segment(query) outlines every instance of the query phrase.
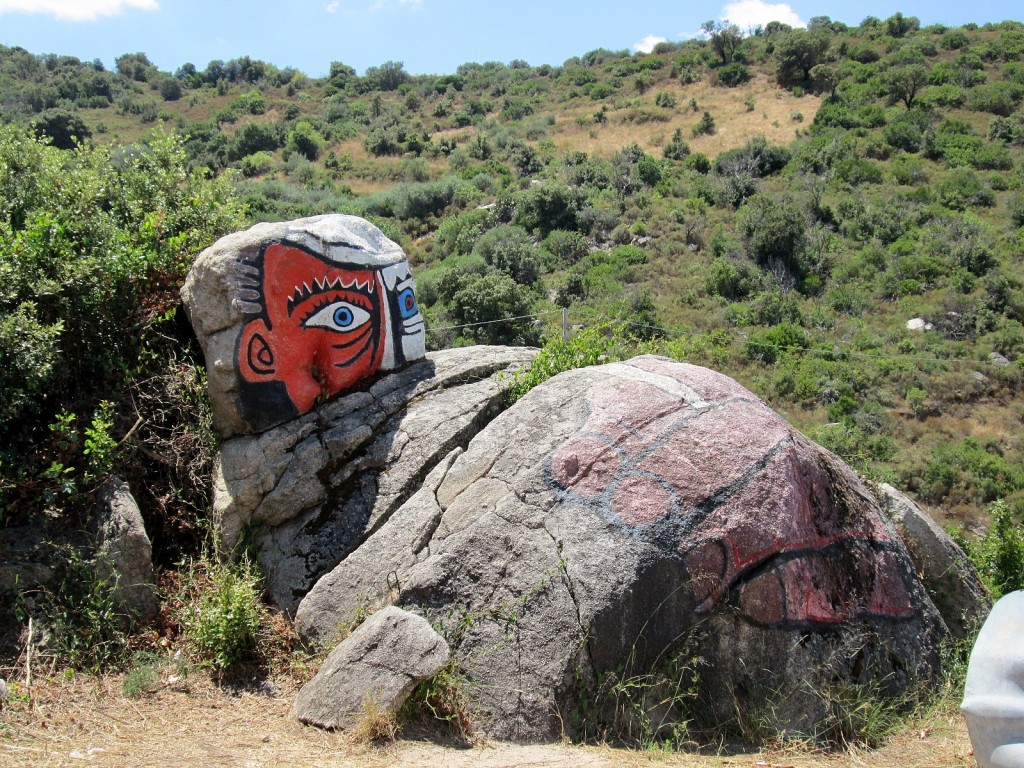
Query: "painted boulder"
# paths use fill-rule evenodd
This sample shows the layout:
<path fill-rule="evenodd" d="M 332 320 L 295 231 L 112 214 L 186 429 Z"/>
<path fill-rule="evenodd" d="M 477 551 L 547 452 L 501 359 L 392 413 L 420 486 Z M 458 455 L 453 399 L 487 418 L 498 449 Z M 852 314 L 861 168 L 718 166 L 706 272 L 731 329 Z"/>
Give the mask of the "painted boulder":
<path fill-rule="evenodd" d="M 1005 595 L 995 605 L 980 632 L 970 657 L 962 707 L 979 768 L 1021 768 L 1024 764 L 1024 631 L 1024 590 Z"/>
<path fill-rule="evenodd" d="M 703 368 L 645 355 L 630 361 L 565 372 L 537 387 L 436 464 L 413 493 L 315 585 L 298 606 L 296 628 L 305 639 L 328 643 L 342 625 L 366 610 L 395 604 L 421 614 L 444 630 L 467 686 L 475 720 L 490 736 L 528 741 L 580 736 L 580 714 L 614 717 L 615 703 L 602 684 L 624 674 L 639 680 L 669 661 L 692 669 L 695 710 L 706 725 L 814 736 L 827 732 L 836 698 L 858 689 L 909 691 L 938 673 L 940 643 L 949 632 L 916 573 L 905 545 L 868 490 L 838 458 L 803 437 L 736 381 Z"/>
<path fill-rule="evenodd" d="M 382 372 L 396 369 L 425 356 L 425 330 L 406 256 L 400 247 L 369 222 L 357 217 L 337 214 L 261 225 L 224 237 L 199 255 L 182 288 L 182 299 L 206 358 L 215 425 L 222 436 L 258 433 L 311 411 L 316 404 Z"/>

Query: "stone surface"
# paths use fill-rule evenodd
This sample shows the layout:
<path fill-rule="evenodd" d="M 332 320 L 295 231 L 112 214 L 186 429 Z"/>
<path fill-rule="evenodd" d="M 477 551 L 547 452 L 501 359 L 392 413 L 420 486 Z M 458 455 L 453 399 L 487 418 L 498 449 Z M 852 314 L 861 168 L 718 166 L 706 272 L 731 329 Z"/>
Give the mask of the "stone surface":
<path fill-rule="evenodd" d="M 214 476 L 214 516 L 226 544 L 233 547 L 245 535 L 255 544 L 272 601 L 290 611 L 319 578 L 351 552 L 413 494 L 433 467 L 456 447 L 463 446 L 507 405 L 505 392 L 519 366 L 532 359 L 533 351 L 519 348 L 473 347 L 433 353 L 399 372 L 385 375 L 367 389 L 340 396 L 310 413 L 256 436 L 239 436 L 222 443 Z"/>
<path fill-rule="evenodd" d="M 53 571 L 49 564 L 45 562 L 48 552 L 46 528 L 34 525 L 5 528 L 0 528 L 0 600 L 14 601 L 18 593 L 48 584 L 53 579 Z"/>
<path fill-rule="evenodd" d="M 906 327 L 908 330 L 919 331 L 932 330 L 934 326 L 922 318 L 919 317 L 910 319 L 906 323 Z"/>
<path fill-rule="evenodd" d="M 991 603 L 986 590 L 975 568 L 970 564 L 965 553 L 931 517 L 907 496 L 892 486 L 885 483 L 878 485 L 882 495 L 883 507 L 904 540 L 914 564 L 931 598 L 954 638 L 960 640 L 973 637 L 990 609 Z"/>
<path fill-rule="evenodd" d="M 581 695 L 610 670 L 646 672 L 655 661 L 677 653 L 692 661 L 698 674 L 699 710 L 716 723 L 732 720 L 739 708 L 771 713 L 773 724 L 791 734 L 809 733 L 825 714 L 827 687 L 873 683 L 893 692 L 904 691 L 937 672 L 939 643 L 948 630 L 918 579 L 903 542 L 868 491 L 839 459 L 802 437 L 740 384 L 706 369 L 651 357 L 563 373 L 542 384 L 492 421 L 464 447 L 457 446 L 435 465 L 415 492 L 311 590 L 298 607 L 295 626 L 304 638 L 326 643 L 359 611 L 391 604 L 408 607 L 449 628 L 449 643 L 472 692 L 475 722 L 491 737 L 529 741 L 553 739 L 570 730 Z"/>
<path fill-rule="evenodd" d="M 1019 768 L 1024 765 L 1024 644 L 1020 641 L 1024 634 L 1024 590 L 1008 594 L 997 601 L 980 632 L 970 657 L 962 706 L 978 766 L 982 768 Z"/>
<path fill-rule="evenodd" d="M 374 613 L 330 653 L 316 676 L 301 689 L 292 712 L 302 722 L 330 729 L 345 728 L 355 724 L 371 705 L 394 714 L 399 709 L 415 685 L 439 671 L 450 659 L 449 647 L 423 617 L 392 606 Z"/>
<path fill-rule="evenodd" d="M 146 532 L 140 511 L 127 483 L 113 476 L 101 489 L 96 509 L 97 545 L 96 570 L 99 577 L 113 583 L 114 596 L 123 612 L 144 620 L 150 620 L 158 614 L 159 602 L 155 586 L 151 542 Z"/>
<path fill-rule="evenodd" d="M 407 260 L 400 247 L 369 222 L 354 216 L 332 214 L 278 223 L 264 223 L 225 237 L 198 255 L 181 291 L 184 305 L 205 355 L 215 425 L 222 436 L 257 433 L 309 412 L 326 398 L 351 389 L 380 372 L 399 369 L 425 355 L 425 330 Z"/>

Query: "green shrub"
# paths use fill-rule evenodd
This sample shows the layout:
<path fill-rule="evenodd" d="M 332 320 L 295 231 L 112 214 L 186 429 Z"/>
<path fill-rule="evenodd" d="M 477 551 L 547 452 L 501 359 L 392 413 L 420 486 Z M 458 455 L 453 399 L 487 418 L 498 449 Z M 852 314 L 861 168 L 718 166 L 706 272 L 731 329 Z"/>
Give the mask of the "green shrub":
<path fill-rule="evenodd" d="M 477 240 L 473 253 L 482 258 L 485 263 L 512 278 L 518 283 L 528 285 L 538 281 L 540 274 L 540 262 L 537 250 L 526 231 L 518 226 L 502 225 L 489 230 Z"/>
<path fill-rule="evenodd" d="M 53 586 L 23 592 L 20 599 L 19 611 L 24 619 L 32 617 L 43 626 L 50 639 L 49 648 L 58 662 L 71 668 L 99 672 L 122 662 L 129 646 L 127 617 L 119 613 L 112 584 L 98 577 L 91 562 L 72 546 L 61 546 L 54 549 L 53 565 L 55 572 Z"/>
<path fill-rule="evenodd" d="M 666 144 L 663 150 L 663 155 L 666 159 L 678 161 L 684 160 L 689 156 L 691 151 L 689 145 L 683 138 L 681 129 L 677 128 L 673 135 L 672 139 Z"/>
<path fill-rule="evenodd" d="M 299 121 L 289 133 L 287 139 L 284 151 L 286 159 L 290 154 L 298 154 L 313 162 L 317 159 L 325 144 L 323 136 L 307 121 Z"/>
<path fill-rule="evenodd" d="M 127 372 L 135 370 L 144 334 L 141 315 L 144 289 L 156 290 L 175 283 L 183 277 L 194 256 L 217 237 L 239 225 L 239 209 L 225 182 L 207 180 L 200 171 L 189 172 L 183 140 L 158 132 L 136 147 L 116 151 L 102 147 L 69 154 L 42 144 L 12 128 L 0 128 L 0 247 L 0 379 L 4 384 L 0 434 L 9 445 L 35 414 L 47 424 L 61 405 L 72 411 L 93 412 L 100 398 L 119 388 Z"/>
<path fill-rule="evenodd" d="M 622 359 L 621 353 L 616 354 L 617 344 L 616 335 L 610 326 L 593 326 L 583 329 L 567 341 L 559 339 L 548 342 L 541 350 L 527 369 L 517 374 L 510 394 L 512 401 L 518 400 L 533 388 L 555 375 L 564 371 Z"/>
<path fill-rule="evenodd" d="M 692 127 L 692 133 L 694 137 L 698 137 L 702 135 L 713 135 L 716 131 L 715 121 L 709 112 L 705 110 L 700 120 Z"/>
<path fill-rule="evenodd" d="M 752 75 L 749 69 L 743 64 L 736 62 L 732 62 L 723 66 L 716 70 L 715 75 L 717 82 L 727 87 L 737 87 L 747 82 L 751 79 Z"/>
<path fill-rule="evenodd" d="M 766 364 L 772 364 L 791 352 L 806 349 L 809 345 L 809 339 L 804 329 L 797 325 L 787 322 L 775 326 L 765 331 L 752 335 L 745 344 L 744 353 L 748 359 L 761 361 Z"/>
<path fill-rule="evenodd" d="M 561 263 L 571 265 L 586 257 L 590 250 L 590 242 L 586 236 L 579 232 L 563 230 L 552 230 L 542 243 L 543 247 Z"/>
<path fill-rule="evenodd" d="M 274 163 L 274 157 L 269 153 L 264 151 L 260 151 L 244 157 L 241 161 L 241 170 L 244 176 L 249 177 L 264 175 L 272 170 Z"/>
<path fill-rule="evenodd" d="M 236 564 L 224 564 L 213 562 L 191 565 L 186 574 L 194 593 L 186 602 L 179 617 L 185 637 L 200 659 L 218 669 L 225 669 L 252 656 L 255 650 L 262 608 L 260 578 L 255 569 L 246 559 Z"/>
<path fill-rule="evenodd" d="M 967 548 L 972 560 L 995 599 L 1014 591 L 1024 589 L 1024 529 L 1019 522 L 1015 521 L 1011 509 L 1003 501 L 998 501 L 990 507 L 991 523 L 981 541 L 977 545 Z"/>
<path fill-rule="evenodd" d="M 995 203 L 995 195 L 993 191 L 984 185 L 980 178 L 970 169 L 956 168 L 940 181 L 936 188 L 936 197 L 944 206 L 956 210 L 964 210 L 971 206 L 984 207 L 992 207 Z"/>
<path fill-rule="evenodd" d="M 932 449 L 929 462 L 924 473 L 925 486 L 924 495 L 928 501 L 938 502 L 954 491 L 983 503 L 1007 496 L 1024 488 L 1024 470 L 1008 461 L 994 445 L 984 446 L 972 437 L 957 443 L 946 443 Z"/>

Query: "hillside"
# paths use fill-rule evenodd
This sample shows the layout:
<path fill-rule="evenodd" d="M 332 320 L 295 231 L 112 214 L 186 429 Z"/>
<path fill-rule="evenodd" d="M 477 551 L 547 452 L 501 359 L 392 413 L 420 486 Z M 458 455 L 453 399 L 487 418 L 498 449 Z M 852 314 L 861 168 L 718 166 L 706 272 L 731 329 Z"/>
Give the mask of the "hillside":
<path fill-rule="evenodd" d="M 1024 502 L 1024 283 L 1024 24 L 1014 21 L 947 29 L 898 14 L 849 27 L 817 16 L 805 31 L 773 23 L 747 37 L 730 25 L 712 25 L 705 40 L 660 44 L 650 55 L 598 49 L 558 64 L 466 63 L 450 74 L 414 77 L 393 61 L 361 74 L 337 61 L 323 80 L 247 58 L 161 72 L 141 53 L 123 55 L 112 73 L 96 63 L 0 46 L 0 390 L 0 531 L 33 522 L 63 533 L 83 528 L 103 479 L 116 473 L 131 482 L 154 542 L 155 559 L 171 583 L 207 542 L 212 435 L 201 356 L 178 307 L 177 291 L 195 254 L 222 234 L 252 223 L 335 211 L 366 216 L 408 251 L 433 348 L 482 343 L 547 345 L 555 367 L 649 351 L 704 364 L 738 378 L 809 436 L 841 456 L 871 481 L 890 481 L 974 540 L 999 512 L 1019 539 Z M 93 659 L 88 636 L 71 649 L 99 667 L 116 657 Z M 177 638 L 177 618 L 164 615 L 160 636 Z M 23 626 L 24 606 L 9 610 L 9 626 Z"/>

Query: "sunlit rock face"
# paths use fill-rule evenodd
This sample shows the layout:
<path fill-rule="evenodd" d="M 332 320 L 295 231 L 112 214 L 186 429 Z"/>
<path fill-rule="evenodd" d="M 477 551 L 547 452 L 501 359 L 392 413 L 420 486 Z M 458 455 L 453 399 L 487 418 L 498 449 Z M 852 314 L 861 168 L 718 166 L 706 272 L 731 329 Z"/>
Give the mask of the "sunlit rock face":
<path fill-rule="evenodd" d="M 399 369 L 425 355 L 425 330 L 407 260 L 400 247 L 369 222 L 354 216 L 334 214 L 256 226 L 223 238 L 199 255 L 181 292 L 185 306 L 206 357 L 215 425 L 222 436 L 257 433 L 311 411 L 318 404 L 384 371 Z"/>
<path fill-rule="evenodd" d="M 946 627 L 919 579 L 902 539 L 870 493 L 840 459 L 809 441 L 737 382 L 704 368 L 648 356 L 565 373 L 538 386 L 482 429 L 468 444 L 440 460 L 406 501 L 313 587 L 297 608 L 296 627 L 305 638 L 327 643 L 352 616 L 392 603 L 421 614 L 438 626 L 457 627 L 448 640 L 472 691 L 476 722 L 492 736 L 530 741 L 559 738 L 571 724 L 583 696 L 592 701 L 598 681 L 612 674 L 642 674 L 671 656 L 693 665 L 702 716 L 722 728 L 740 713 L 758 713 L 767 728 L 813 736 L 829 714 L 828 696 L 835 687 L 866 686 L 895 693 L 912 689 L 936 673 Z"/>

